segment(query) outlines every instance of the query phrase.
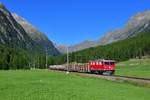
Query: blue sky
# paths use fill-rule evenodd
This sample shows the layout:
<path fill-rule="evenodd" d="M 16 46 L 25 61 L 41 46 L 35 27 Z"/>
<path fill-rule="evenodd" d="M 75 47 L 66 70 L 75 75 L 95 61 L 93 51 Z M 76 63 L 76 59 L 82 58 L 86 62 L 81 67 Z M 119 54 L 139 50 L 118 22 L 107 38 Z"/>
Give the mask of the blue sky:
<path fill-rule="evenodd" d="M 72 45 L 75 44 L 79 43 L 85 40 L 96 40 L 100 38 L 107 32 L 112 30 L 123 26 L 131 16 L 139 12 L 141 12 L 150 9 L 150 1 L 148 0 L 0 0 L 11 12 L 14 12 L 28 20 L 31 23 L 35 26 L 41 31 L 45 33 L 49 38 L 49 39 L 58 44 Z"/>

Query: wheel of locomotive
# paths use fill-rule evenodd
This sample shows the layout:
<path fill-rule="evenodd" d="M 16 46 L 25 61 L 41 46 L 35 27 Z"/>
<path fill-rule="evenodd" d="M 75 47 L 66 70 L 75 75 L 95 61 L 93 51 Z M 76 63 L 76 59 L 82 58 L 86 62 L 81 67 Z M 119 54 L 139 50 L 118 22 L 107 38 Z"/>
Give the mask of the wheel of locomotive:
<path fill-rule="evenodd" d="M 104 74 L 102 75 L 112 75 L 113 71 L 106 71 L 102 73 Z"/>
<path fill-rule="evenodd" d="M 92 70 L 91 69 L 90 73 L 93 74 L 96 72 Z"/>
<path fill-rule="evenodd" d="M 114 71 L 106 71 L 107 75 L 113 75 L 114 73 Z"/>

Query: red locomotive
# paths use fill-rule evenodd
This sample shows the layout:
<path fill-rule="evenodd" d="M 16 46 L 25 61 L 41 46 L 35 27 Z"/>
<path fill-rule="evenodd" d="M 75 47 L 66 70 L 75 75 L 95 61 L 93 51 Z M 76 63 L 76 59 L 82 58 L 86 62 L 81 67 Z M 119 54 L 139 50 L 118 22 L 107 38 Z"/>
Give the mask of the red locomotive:
<path fill-rule="evenodd" d="M 66 65 L 67 64 L 63 65 L 57 65 L 49 66 L 50 69 L 53 70 L 70 71 L 71 72 L 84 72 L 88 73 L 86 72 L 90 73 L 88 72 L 92 73 L 103 74 L 110 75 L 114 74 L 115 70 L 115 61 L 113 60 L 92 60 L 94 61 L 89 61 L 89 63 L 83 63 L 85 64 L 81 63 L 74 63 Z"/>
<path fill-rule="evenodd" d="M 96 73 L 103 74 L 107 74 L 111 75 L 114 74 L 115 70 L 115 61 L 113 60 L 96 60 L 94 61 L 90 61 L 89 64 L 89 69 L 91 73 Z"/>

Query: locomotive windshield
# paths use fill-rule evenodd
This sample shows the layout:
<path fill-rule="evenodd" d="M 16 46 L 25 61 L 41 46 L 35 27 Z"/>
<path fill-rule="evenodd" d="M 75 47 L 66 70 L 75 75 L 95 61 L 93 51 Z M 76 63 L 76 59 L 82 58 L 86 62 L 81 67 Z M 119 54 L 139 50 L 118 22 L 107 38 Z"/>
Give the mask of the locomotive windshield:
<path fill-rule="evenodd" d="M 114 62 L 104 62 L 105 65 L 114 65 Z"/>

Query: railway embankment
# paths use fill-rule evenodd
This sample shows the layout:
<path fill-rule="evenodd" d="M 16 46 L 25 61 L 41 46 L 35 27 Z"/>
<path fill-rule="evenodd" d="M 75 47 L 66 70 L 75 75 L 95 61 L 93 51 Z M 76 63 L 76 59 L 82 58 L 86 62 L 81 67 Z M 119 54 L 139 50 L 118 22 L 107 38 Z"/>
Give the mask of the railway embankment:
<path fill-rule="evenodd" d="M 128 83 L 138 86 L 149 87 L 150 89 L 150 79 L 146 78 L 131 77 L 125 76 L 117 76 L 119 75 L 115 76 L 116 75 L 112 76 L 100 75 L 94 74 L 90 74 L 80 73 L 76 73 L 76 74 L 81 76 L 82 77 L 89 77 L 93 78 L 91 77 L 95 78 L 99 78 L 112 81 L 118 82 L 123 83 L 121 82 Z"/>

